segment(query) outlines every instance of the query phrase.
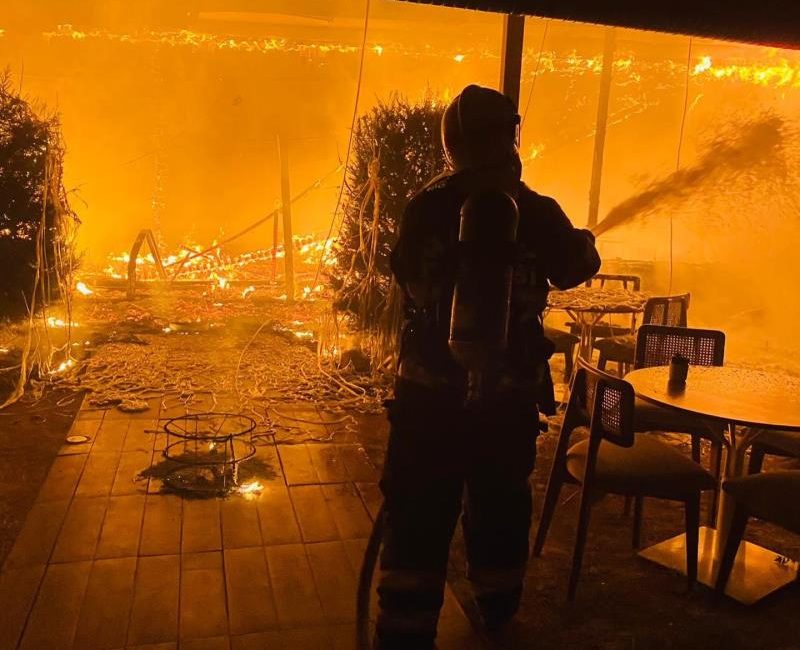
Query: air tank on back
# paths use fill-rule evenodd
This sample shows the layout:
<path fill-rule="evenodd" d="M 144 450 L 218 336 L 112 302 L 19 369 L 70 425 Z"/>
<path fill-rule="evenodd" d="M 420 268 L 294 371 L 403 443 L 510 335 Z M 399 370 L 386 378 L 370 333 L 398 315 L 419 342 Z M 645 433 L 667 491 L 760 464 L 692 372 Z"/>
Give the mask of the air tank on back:
<path fill-rule="evenodd" d="M 493 366 L 507 348 L 515 244 L 519 219 L 518 207 L 512 197 L 500 190 L 487 190 L 470 195 L 462 206 L 459 239 L 459 266 L 452 306 L 449 345 L 452 355 L 468 371 L 469 385 L 467 401 L 473 403 L 480 400 L 482 395 L 482 375 Z"/>

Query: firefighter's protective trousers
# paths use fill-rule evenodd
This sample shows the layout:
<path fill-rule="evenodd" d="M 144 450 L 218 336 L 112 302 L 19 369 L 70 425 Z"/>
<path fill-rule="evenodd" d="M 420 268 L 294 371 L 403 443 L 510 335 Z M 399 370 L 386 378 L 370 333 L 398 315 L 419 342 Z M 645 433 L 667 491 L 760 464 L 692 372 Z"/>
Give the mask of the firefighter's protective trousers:
<path fill-rule="evenodd" d="M 388 404 L 391 427 L 386 461 L 381 487 L 387 504 L 379 589 L 380 611 L 376 627 L 380 649 L 405 648 L 424 650 L 433 646 L 443 596 L 450 542 L 463 508 L 462 524 L 467 554 L 467 574 L 479 603 L 484 599 L 518 599 L 527 562 L 532 503 L 529 479 L 535 462 L 538 413 L 535 404 L 517 397 L 492 397 L 474 409 L 465 407 L 462 395 L 428 388 L 399 378 L 394 399 Z"/>

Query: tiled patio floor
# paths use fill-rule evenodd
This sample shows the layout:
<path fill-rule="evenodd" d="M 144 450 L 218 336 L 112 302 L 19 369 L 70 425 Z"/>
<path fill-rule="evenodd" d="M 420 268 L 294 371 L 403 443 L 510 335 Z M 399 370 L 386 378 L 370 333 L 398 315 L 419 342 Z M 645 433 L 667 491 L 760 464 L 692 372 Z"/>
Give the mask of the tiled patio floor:
<path fill-rule="evenodd" d="M 164 434 L 156 434 L 158 419 L 153 412 L 132 416 L 116 411 L 81 411 L 71 432 L 90 435 L 90 443 L 64 446 L 60 451 L 0 575 L 0 650 L 66 649 L 105 650 L 129 649 L 180 650 L 255 649 L 342 650 L 355 648 L 354 621 L 357 572 L 379 501 L 375 470 L 355 438 L 323 443 L 259 445 L 256 457 L 273 470 L 261 494 L 204 500 L 161 494 L 158 479 L 135 480 L 140 471 L 160 459 Z M 482 647 L 449 588 L 440 626 L 439 648 L 451 650 Z"/>

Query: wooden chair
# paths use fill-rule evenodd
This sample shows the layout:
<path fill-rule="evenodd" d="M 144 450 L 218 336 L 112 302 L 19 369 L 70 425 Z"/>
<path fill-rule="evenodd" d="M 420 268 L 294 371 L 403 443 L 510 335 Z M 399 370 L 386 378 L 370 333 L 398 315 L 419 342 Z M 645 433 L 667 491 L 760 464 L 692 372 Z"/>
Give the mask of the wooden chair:
<path fill-rule="evenodd" d="M 730 479 L 723 484 L 722 489 L 734 499 L 735 503 L 730 531 L 720 564 L 716 585 L 717 592 L 723 593 L 732 569 L 749 517 L 754 516 L 782 527 L 792 532 L 800 534 L 800 509 L 796 506 L 800 500 L 800 470 L 790 470 L 761 473 Z"/>
<path fill-rule="evenodd" d="M 646 303 L 643 316 L 643 324 L 647 324 L 678 327 L 686 327 L 688 320 L 688 311 L 690 300 L 690 293 L 680 295 L 650 298 Z M 636 336 L 632 332 L 619 336 L 612 336 L 604 338 L 599 338 L 593 343 L 593 347 L 599 351 L 598 367 L 604 371 L 609 361 L 617 362 L 620 376 L 624 375 L 625 368 L 633 363 L 636 344 Z"/>
<path fill-rule="evenodd" d="M 725 335 L 723 331 L 683 327 L 671 327 L 656 325 L 642 325 L 637 333 L 633 369 L 668 365 L 675 354 L 680 354 L 689 360 L 690 365 L 703 366 L 722 366 L 724 362 L 725 346 Z M 659 431 L 691 435 L 691 453 L 693 461 L 700 464 L 702 439 L 709 439 L 711 446 L 711 473 L 719 480 L 722 464 L 722 430 L 713 426 L 706 420 L 672 409 L 657 406 L 638 398 L 635 403 L 634 428 L 636 432 Z M 636 503 L 634 527 L 637 540 L 641 530 L 642 503 L 639 499 Z M 715 485 L 709 517 L 713 524 L 718 496 L 718 489 Z"/>
<path fill-rule="evenodd" d="M 786 458 L 800 458 L 800 432 L 795 432 L 779 430 L 764 430 L 757 437 L 750 450 L 750 456 L 748 470 L 749 475 L 761 472 L 766 454 Z"/>
<path fill-rule="evenodd" d="M 554 354 L 564 354 L 564 379 L 567 384 L 570 380 L 574 368 L 575 350 L 576 346 L 580 343 L 580 338 L 572 333 L 552 327 L 544 326 L 544 336 L 551 341 L 555 346 Z"/>
<path fill-rule="evenodd" d="M 696 580 L 700 499 L 701 491 L 713 488 L 715 480 L 707 471 L 673 447 L 650 436 L 634 436 L 634 391 L 629 383 L 598 370 L 580 358 L 551 470 L 540 522 L 535 541 L 533 555 L 540 556 L 563 484 L 568 482 L 581 484 L 579 515 L 567 598 L 574 599 L 580 572 L 592 505 L 607 493 L 635 496 L 647 496 L 683 502 L 685 508 L 688 581 L 690 588 Z M 570 443 L 573 433 L 581 428 L 585 433 L 588 420 L 588 438 L 575 444 Z"/>

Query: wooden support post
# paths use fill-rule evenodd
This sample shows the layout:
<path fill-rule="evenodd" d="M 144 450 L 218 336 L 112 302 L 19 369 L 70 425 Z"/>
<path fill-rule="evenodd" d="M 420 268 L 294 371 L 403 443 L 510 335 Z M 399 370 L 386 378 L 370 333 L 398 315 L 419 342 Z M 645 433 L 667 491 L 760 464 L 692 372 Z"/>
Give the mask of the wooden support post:
<path fill-rule="evenodd" d="M 289 170 L 289 162 L 287 141 L 278 134 L 278 147 L 281 169 L 281 194 L 285 258 L 285 272 L 287 301 L 294 302 L 294 252 L 292 230 L 291 197 Z"/>
<path fill-rule="evenodd" d="M 614 55 L 616 43 L 616 35 L 614 27 L 607 27 L 605 31 L 603 61 L 600 90 L 598 102 L 592 170 L 589 199 L 588 227 L 591 228 L 597 225 L 598 218 L 604 154 L 608 117 Z"/>
<path fill-rule="evenodd" d="M 501 80 L 500 89 L 502 93 L 511 98 L 515 105 L 519 107 L 525 20 L 525 16 L 508 14 L 503 17 L 503 42 L 501 56 Z"/>
<path fill-rule="evenodd" d="M 276 211 L 273 217 L 272 253 L 272 280 L 275 281 L 277 277 L 277 253 L 278 247 L 279 225 L 279 216 Z"/>

